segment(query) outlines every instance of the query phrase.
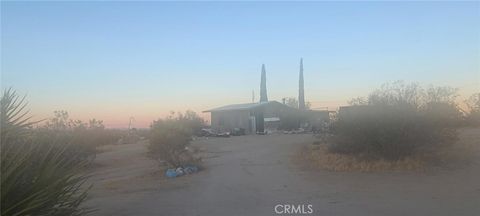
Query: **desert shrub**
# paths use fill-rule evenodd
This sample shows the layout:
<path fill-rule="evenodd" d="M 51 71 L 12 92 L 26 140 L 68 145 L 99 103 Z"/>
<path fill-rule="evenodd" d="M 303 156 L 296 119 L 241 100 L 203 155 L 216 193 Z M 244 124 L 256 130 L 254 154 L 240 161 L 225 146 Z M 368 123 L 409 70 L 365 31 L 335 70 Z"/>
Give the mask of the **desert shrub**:
<path fill-rule="evenodd" d="M 392 84 L 385 84 L 382 88 L 371 93 L 367 99 L 355 99 L 352 106 L 343 108 L 338 112 L 337 120 L 333 125 L 333 136 L 329 151 L 335 153 L 354 154 L 365 159 L 376 159 L 399 160 L 421 151 L 427 152 L 452 143 L 457 139 L 456 127 L 460 125 L 462 115 L 455 101 L 456 90 L 446 87 L 430 87 L 425 89 L 416 84 L 405 84 L 401 82 L 396 82 Z"/>
<path fill-rule="evenodd" d="M 203 119 L 201 124 L 198 116 L 192 112 L 188 112 L 184 115 L 180 114 L 175 117 L 173 115 L 165 119 L 160 119 L 152 123 L 150 133 L 149 156 L 160 162 L 166 162 L 169 167 L 177 167 L 189 164 L 194 164 L 199 162 L 199 159 L 195 157 L 191 151 L 187 148 L 193 136 L 197 130 L 200 130 L 203 124 Z"/>
<path fill-rule="evenodd" d="M 169 118 L 174 119 L 177 121 L 186 128 L 191 131 L 194 135 L 198 135 L 203 127 L 205 126 L 205 121 L 193 111 L 189 110 L 187 110 L 184 114 L 180 113 L 178 113 L 176 117 L 173 116 L 174 112 Z"/>
<path fill-rule="evenodd" d="M 69 154 L 77 160 L 80 161 L 84 160 L 93 161 L 96 156 L 96 149 L 98 146 L 117 143 L 116 142 L 126 133 L 122 131 L 110 129 L 106 129 L 101 120 L 92 119 L 87 122 L 84 122 L 80 120 L 71 120 L 67 111 L 59 110 L 61 111 L 54 111 L 54 116 L 45 122 L 44 126 L 36 129 L 37 133 L 46 134 L 50 134 L 44 138 L 49 140 L 49 136 L 53 137 L 57 140 L 63 140 L 64 143 L 68 142 L 71 146 L 65 154 Z"/>
<path fill-rule="evenodd" d="M 34 130 L 30 127 L 35 123 L 29 121 L 28 113 L 25 109 L 26 105 L 23 98 L 18 97 L 15 92 L 10 89 L 4 92 L 0 101 L 1 107 L 0 113 L 1 119 L 1 144 L 1 215 L 83 215 L 89 211 L 79 205 L 85 200 L 88 188 L 84 185 L 87 178 L 83 171 L 86 162 L 77 161 L 65 153 L 69 151 L 71 145 L 63 139 L 57 139 L 49 134 Z"/>
<path fill-rule="evenodd" d="M 468 113 L 466 117 L 467 123 L 472 126 L 480 126 L 480 93 L 476 93 L 472 95 L 471 95 L 466 102 L 467 105 L 469 110 L 468 109 Z"/>

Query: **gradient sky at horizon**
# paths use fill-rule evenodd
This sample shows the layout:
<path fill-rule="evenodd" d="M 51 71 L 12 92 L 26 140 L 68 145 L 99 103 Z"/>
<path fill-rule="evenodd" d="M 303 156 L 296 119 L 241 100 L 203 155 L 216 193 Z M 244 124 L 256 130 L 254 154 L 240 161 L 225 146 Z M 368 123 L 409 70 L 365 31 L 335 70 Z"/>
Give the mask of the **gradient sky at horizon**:
<path fill-rule="evenodd" d="M 268 96 L 272 100 L 297 96 L 299 60 L 304 58 L 305 90 L 306 100 L 312 102 L 314 108 L 327 106 L 333 108 L 343 104 L 352 97 L 364 96 L 386 82 L 401 80 L 429 85 L 447 85 L 459 88 L 463 98 L 480 89 L 480 2 L 234 2 L 7 2 L 1 1 L 1 88 L 13 86 L 20 94 L 28 94 L 32 114 L 39 119 L 51 116 L 54 110 L 68 110 L 72 118 L 85 120 L 91 118 L 103 119 L 108 127 L 126 127 L 130 116 L 136 117 L 136 127 L 147 127 L 152 120 L 163 117 L 171 111 L 193 110 L 197 112 L 226 104 L 251 102 L 253 89 L 258 100 L 261 64 L 266 63 Z"/>

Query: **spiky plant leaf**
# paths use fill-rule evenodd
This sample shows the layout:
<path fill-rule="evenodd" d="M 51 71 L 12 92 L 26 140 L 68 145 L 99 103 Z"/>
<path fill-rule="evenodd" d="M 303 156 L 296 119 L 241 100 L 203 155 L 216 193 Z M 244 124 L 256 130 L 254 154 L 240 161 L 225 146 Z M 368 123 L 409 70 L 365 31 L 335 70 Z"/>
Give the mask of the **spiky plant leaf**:
<path fill-rule="evenodd" d="M 26 109 L 27 105 L 24 97 L 19 97 L 13 89 L 4 90 L 0 103 L 1 164 L 1 215 L 83 215 L 91 211 L 80 207 L 81 203 L 85 200 L 88 188 L 85 184 L 87 177 L 82 170 L 86 162 L 81 162 L 74 160 L 66 153 L 72 146 L 67 136 L 32 129 L 31 126 L 37 122 L 31 122 Z"/>

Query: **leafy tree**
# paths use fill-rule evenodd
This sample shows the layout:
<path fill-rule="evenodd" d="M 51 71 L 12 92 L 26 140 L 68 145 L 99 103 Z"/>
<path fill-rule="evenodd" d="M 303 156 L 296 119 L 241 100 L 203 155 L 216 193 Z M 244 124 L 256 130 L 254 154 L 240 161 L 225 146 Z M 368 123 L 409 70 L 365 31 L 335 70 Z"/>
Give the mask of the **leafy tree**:
<path fill-rule="evenodd" d="M 298 100 L 294 97 L 286 97 L 288 98 L 283 98 L 285 99 L 285 103 L 286 105 L 291 107 L 299 109 L 297 108 L 299 108 L 299 104 Z M 305 109 L 307 110 L 311 108 L 311 104 L 310 102 L 306 102 L 305 105 Z"/>
<path fill-rule="evenodd" d="M 289 98 L 285 98 L 285 103 L 286 105 L 291 107 L 299 109 L 297 108 L 299 108 L 299 104 L 297 99 L 294 97 L 287 97 Z"/>

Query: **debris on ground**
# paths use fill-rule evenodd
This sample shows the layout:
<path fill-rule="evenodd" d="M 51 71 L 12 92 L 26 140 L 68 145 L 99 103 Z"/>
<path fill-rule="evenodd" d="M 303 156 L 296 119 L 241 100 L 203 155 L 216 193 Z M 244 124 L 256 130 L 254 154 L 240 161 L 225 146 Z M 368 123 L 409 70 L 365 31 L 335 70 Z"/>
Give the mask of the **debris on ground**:
<path fill-rule="evenodd" d="M 245 129 L 243 128 L 234 128 L 232 131 L 231 135 L 236 136 L 246 135 Z"/>
<path fill-rule="evenodd" d="M 283 134 L 304 134 L 309 132 L 303 128 L 298 128 L 300 129 L 292 130 L 287 130 L 283 131 Z"/>
<path fill-rule="evenodd" d="M 215 136 L 218 137 L 228 137 L 226 138 L 230 137 L 230 132 L 225 132 L 223 133 L 219 133 Z"/>
<path fill-rule="evenodd" d="M 214 130 L 210 128 L 203 128 L 198 135 L 204 137 L 212 137 L 216 136 L 216 134 Z"/>
<path fill-rule="evenodd" d="M 199 171 L 199 169 L 197 166 L 191 165 L 187 165 L 185 166 L 178 167 L 175 169 L 171 168 L 166 170 L 165 175 L 170 178 L 173 178 L 178 177 L 183 175 L 192 174 Z"/>
<path fill-rule="evenodd" d="M 166 176 L 170 178 L 172 178 L 177 177 L 177 173 L 176 173 L 175 169 L 167 169 L 166 172 Z"/>
<path fill-rule="evenodd" d="M 217 132 L 214 130 L 210 128 L 203 128 L 198 135 L 198 136 L 207 137 L 230 137 L 230 132 L 222 132 L 224 133 Z"/>

